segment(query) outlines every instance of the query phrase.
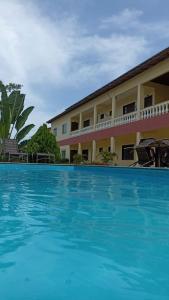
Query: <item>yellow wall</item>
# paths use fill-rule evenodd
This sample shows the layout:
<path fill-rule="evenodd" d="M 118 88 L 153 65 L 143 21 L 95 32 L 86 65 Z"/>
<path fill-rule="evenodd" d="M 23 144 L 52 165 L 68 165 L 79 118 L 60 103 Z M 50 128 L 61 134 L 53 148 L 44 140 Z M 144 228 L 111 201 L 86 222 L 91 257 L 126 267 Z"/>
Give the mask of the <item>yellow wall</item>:
<path fill-rule="evenodd" d="M 56 138 L 59 141 L 66 138 L 70 137 L 70 134 L 69 134 L 71 122 L 75 116 L 79 122 L 79 116 L 80 112 L 83 112 L 83 117 L 82 121 L 88 118 L 91 119 L 91 124 L 93 124 L 93 120 L 94 106 L 97 105 L 97 113 L 107 113 L 107 117 L 103 120 L 98 120 L 98 122 L 104 121 L 110 117 L 108 115 L 110 110 L 112 110 L 112 99 L 116 97 L 116 104 L 115 117 L 123 115 L 123 106 L 127 104 L 136 101 L 137 103 L 137 88 L 138 84 L 143 84 L 143 96 L 141 102 L 141 109 L 145 108 L 144 107 L 144 96 L 152 94 L 154 99 L 154 104 L 168 100 L 169 100 L 169 87 L 167 86 L 151 82 L 150 81 L 155 78 L 169 71 L 169 59 L 164 61 L 144 72 L 113 89 L 87 103 L 63 116 L 58 119 L 51 124 L 52 130 L 56 127 L 58 128 L 58 134 Z M 115 138 L 115 151 L 118 155 L 118 165 L 129 165 L 134 161 L 122 161 L 121 158 L 122 145 L 127 144 L 135 144 L 136 138 L 134 134 L 133 135 L 123 136 Z M 161 129 L 154 132 L 150 132 L 142 133 L 143 138 L 149 137 L 162 138 L 169 138 L 169 129 Z M 98 156 L 98 151 L 99 147 L 102 147 L 104 151 L 107 151 L 110 144 L 110 139 L 105 140 L 96 142 L 96 156 Z M 82 145 L 82 149 L 89 149 L 89 161 L 91 161 L 92 151 L 92 143 Z M 67 133 L 62 136 L 62 125 L 67 122 Z M 67 158 L 69 158 L 70 150 L 69 152 L 70 146 L 65 146 L 60 149 L 65 149 Z M 75 145 L 71 147 L 78 147 Z"/>

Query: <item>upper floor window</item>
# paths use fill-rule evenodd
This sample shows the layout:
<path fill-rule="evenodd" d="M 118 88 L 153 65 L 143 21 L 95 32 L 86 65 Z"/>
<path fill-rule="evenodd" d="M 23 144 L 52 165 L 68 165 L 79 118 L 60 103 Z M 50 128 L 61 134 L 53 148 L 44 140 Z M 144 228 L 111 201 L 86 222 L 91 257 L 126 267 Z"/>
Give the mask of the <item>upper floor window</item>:
<path fill-rule="evenodd" d="M 131 144 L 127 145 L 123 145 L 122 148 L 122 160 L 134 160 L 134 144 Z"/>
<path fill-rule="evenodd" d="M 145 108 L 149 107 L 153 105 L 153 96 L 151 95 L 146 95 L 148 96 L 144 97 L 144 108 Z"/>
<path fill-rule="evenodd" d="M 66 123 L 62 125 L 62 134 L 66 134 L 67 132 L 67 124 Z"/>
<path fill-rule="evenodd" d="M 78 130 L 79 126 L 78 122 L 72 122 L 71 125 L 71 131 L 73 131 Z"/>
<path fill-rule="evenodd" d="M 104 114 L 103 112 L 100 116 L 100 119 L 104 119 Z"/>
<path fill-rule="evenodd" d="M 112 116 L 112 111 L 109 111 L 109 116 Z"/>
<path fill-rule="evenodd" d="M 89 120 L 85 120 L 83 123 L 83 127 L 87 127 L 90 126 L 90 120 L 88 119 Z"/>
<path fill-rule="evenodd" d="M 123 114 L 127 114 L 133 112 L 134 112 L 136 107 L 135 106 L 135 102 L 133 102 L 128 104 L 124 106 L 123 107 Z"/>
<path fill-rule="evenodd" d="M 56 137 L 58 133 L 57 130 L 58 132 L 57 128 L 54 128 L 53 131 L 53 132 Z"/>

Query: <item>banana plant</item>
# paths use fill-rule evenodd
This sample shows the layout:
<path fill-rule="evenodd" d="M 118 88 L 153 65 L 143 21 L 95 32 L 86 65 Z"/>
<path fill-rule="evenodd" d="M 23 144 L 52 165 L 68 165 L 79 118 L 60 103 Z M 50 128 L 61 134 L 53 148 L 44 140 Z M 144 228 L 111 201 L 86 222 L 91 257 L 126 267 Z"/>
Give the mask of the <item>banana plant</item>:
<path fill-rule="evenodd" d="M 16 138 L 18 142 L 19 142 L 25 138 L 26 136 L 34 126 L 34 124 L 25 125 L 30 114 L 33 110 L 34 108 L 35 107 L 31 106 L 25 109 L 24 108 L 25 95 L 20 92 L 20 90 L 15 90 L 15 84 L 14 86 L 12 92 L 10 88 L 10 94 L 8 91 L 7 86 L 5 86 L 0 80 L 0 91 L 1 95 L 0 106 L 0 139 L 2 140 L 6 138 L 12 138 L 12 137 Z"/>

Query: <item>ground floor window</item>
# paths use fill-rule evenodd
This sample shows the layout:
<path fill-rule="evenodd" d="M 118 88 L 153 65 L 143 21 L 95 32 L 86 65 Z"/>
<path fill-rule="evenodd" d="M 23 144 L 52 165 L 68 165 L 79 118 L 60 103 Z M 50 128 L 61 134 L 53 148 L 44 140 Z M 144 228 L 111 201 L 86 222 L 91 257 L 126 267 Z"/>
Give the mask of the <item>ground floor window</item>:
<path fill-rule="evenodd" d="M 61 157 L 62 159 L 66 159 L 66 150 L 62 150 L 61 153 Z"/>
<path fill-rule="evenodd" d="M 122 148 L 122 160 L 134 160 L 134 151 L 133 147 L 134 149 L 134 144 L 129 144 L 127 145 L 123 145 Z"/>

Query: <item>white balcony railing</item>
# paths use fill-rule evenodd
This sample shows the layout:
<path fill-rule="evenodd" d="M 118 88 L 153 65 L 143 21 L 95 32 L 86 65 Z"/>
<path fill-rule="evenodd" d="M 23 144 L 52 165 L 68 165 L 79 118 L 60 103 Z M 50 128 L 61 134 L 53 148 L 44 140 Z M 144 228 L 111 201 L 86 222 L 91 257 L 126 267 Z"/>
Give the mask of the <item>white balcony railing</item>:
<path fill-rule="evenodd" d="M 121 117 L 116 117 L 114 120 L 114 126 L 122 125 L 125 124 L 130 123 L 137 120 L 138 118 L 137 112 L 136 111 L 134 112 L 120 116 Z"/>
<path fill-rule="evenodd" d="M 140 115 L 140 119 L 145 119 L 150 118 L 155 116 L 159 116 L 161 115 L 169 112 L 169 101 L 165 101 L 165 102 L 160 103 L 156 105 L 146 108 L 142 110 L 141 109 Z"/>
<path fill-rule="evenodd" d="M 76 136 L 77 135 L 84 133 L 89 132 L 93 130 L 93 125 L 85 127 L 84 127 L 78 130 L 72 131 L 71 130 L 70 135 Z"/>
<path fill-rule="evenodd" d="M 102 122 L 96 124 L 96 130 L 104 129 L 105 128 L 112 127 L 113 125 L 113 121 L 114 120 L 110 119 L 109 120 Z"/>
<path fill-rule="evenodd" d="M 85 127 L 79 130 L 74 131 L 70 132 L 70 135 L 78 135 L 92 131 L 96 130 L 100 130 L 103 129 L 117 126 L 134 122 L 134 121 L 151 118 L 153 117 L 162 115 L 166 113 L 169 113 L 169 101 L 165 101 L 156 105 L 146 108 L 140 111 L 140 113 L 137 112 L 137 111 L 127 114 L 111 119 L 98 123 L 96 125 L 95 130 L 92 124 L 92 126 Z"/>

